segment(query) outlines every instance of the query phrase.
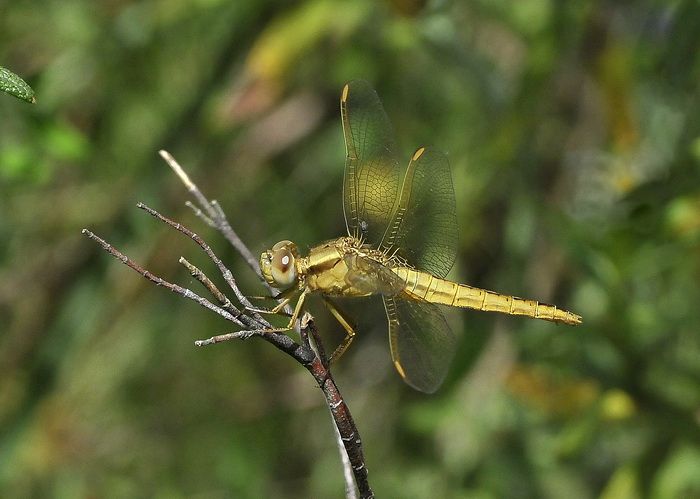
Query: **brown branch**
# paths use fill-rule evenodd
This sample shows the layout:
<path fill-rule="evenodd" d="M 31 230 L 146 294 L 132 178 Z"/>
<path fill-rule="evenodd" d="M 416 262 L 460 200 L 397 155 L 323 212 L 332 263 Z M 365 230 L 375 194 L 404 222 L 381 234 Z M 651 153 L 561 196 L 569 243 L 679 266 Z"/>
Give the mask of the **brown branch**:
<path fill-rule="evenodd" d="M 188 289 L 169 282 L 159 277 L 144 269 L 135 263 L 108 243 L 87 229 L 83 229 L 82 233 L 94 240 L 113 256 L 158 286 L 162 286 L 169 290 L 189 299 L 214 312 L 242 327 L 246 327 L 245 323 L 240 320 L 242 316 L 230 313 L 222 308 L 217 306 Z"/>
<path fill-rule="evenodd" d="M 323 361 L 317 357 L 310 370 L 323 392 L 335 423 L 347 456 L 348 462 L 362 498 L 370 498 L 375 497 L 368 483 L 368 473 L 365 463 L 360 436 L 349 409 L 327 367 L 327 359 L 324 355 Z M 316 342 L 320 340 L 314 322 L 310 321 L 303 329 L 309 329 Z"/>
<path fill-rule="evenodd" d="M 200 237 L 183 226 L 167 218 L 142 203 L 138 203 L 138 207 L 194 240 L 214 263 L 243 308 L 238 308 L 213 283 L 202 271 L 181 257 L 180 262 L 218 301 L 218 306 L 190 290 L 164 280 L 138 265 L 105 241 L 86 229 L 82 232 L 94 240 L 113 256 L 149 280 L 199 304 L 232 322 L 244 330 L 214 336 L 205 340 L 197 340 L 194 345 L 203 346 L 233 339 L 244 340 L 254 336 L 261 337 L 292 357 L 310 372 L 323 392 L 342 444 L 341 456 L 346 475 L 346 497 L 355 497 L 355 489 L 349 476 L 353 477 L 361 498 L 370 498 L 374 496 L 368 481 L 360 437 L 351 414 L 331 375 L 324 347 L 311 316 L 307 313 L 302 314 L 300 331 L 301 345 L 293 340 L 283 329 L 275 328 L 256 311 L 246 296 L 239 290 L 231 272 Z M 262 278 L 257 260 L 232 229 L 218 203 L 207 199 L 175 160 L 166 151 L 160 151 L 161 155 L 176 173 L 203 209 L 194 207 L 197 214 L 226 237 L 271 291 L 277 294 Z M 311 337 L 316 348 L 312 348 Z"/>

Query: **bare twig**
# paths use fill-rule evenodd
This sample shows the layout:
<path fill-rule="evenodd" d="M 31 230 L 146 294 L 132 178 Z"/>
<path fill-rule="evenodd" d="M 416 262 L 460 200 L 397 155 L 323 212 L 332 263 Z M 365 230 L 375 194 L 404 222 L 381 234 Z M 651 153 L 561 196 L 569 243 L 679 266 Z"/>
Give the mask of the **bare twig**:
<path fill-rule="evenodd" d="M 289 336 L 278 331 L 268 322 L 263 319 L 255 319 L 239 311 L 233 306 L 233 313 L 214 304 L 190 290 L 169 282 L 144 269 L 105 241 L 87 229 L 81 231 L 102 246 L 107 251 L 120 261 L 157 285 L 162 286 L 211 310 L 240 327 L 252 329 L 220 336 L 218 341 L 212 341 L 201 343 L 203 345 L 236 338 L 241 339 L 246 339 L 252 336 L 260 336 L 294 358 L 303 365 L 309 364 L 316 355 L 310 347 L 298 344 Z M 158 218 L 175 227 L 178 225 L 154 211 L 149 209 Z M 184 227 L 180 227 L 183 231 L 187 231 Z"/>
<path fill-rule="evenodd" d="M 163 216 L 154 210 L 142 203 L 137 203 L 137 207 L 141 209 L 178 230 L 194 240 L 205 252 L 210 259 L 215 263 L 225 280 L 229 285 L 241 304 L 248 308 L 252 308 L 252 304 L 248 300 L 248 299 L 238 288 L 231 272 L 213 252 L 209 246 L 196 234 L 190 231 L 180 224 L 173 221 Z"/>
<path fill-rule="evenodd" d="M 214 312 L 242 327 L 246 327 L 245 323 L 241 321 L 241 317 L 246 317 L 235 314 L 232 314 L 222 308 L 217 306 L 188 289 L 168 282 L 137 265 L 125 255 L 96 235 L 87 229 L 83 229 L 82 233 L 94 240 L 113 256 L 146 278 L 154 283 L 193 301 Z"/>
<path fill-rule="evenodd" d="M 233 339 L 244 340 L 254 336 L 261 337 L 292 357 L 310 372 L 323 392 L 339 436 L 341 456 L 346 478 L 346 498 L 356 498 L 355 485 L 362 499 L 374 497 L 369 484 L 359 434 L 351 415 L 330 373 L 324 347 L 312 317 L 307 313 L 302 314 L 300 331 L 301 345 L 293 340 L 284 329 L 275 328 L 256 311 L 246 296 L 239 290 L 231 272 L 198 235 L 139 202 L 138 207 L 194 240 L 214 263 L 243 308 L 238 308 L 202 271 L 183 258 L 179 260 L 189 271 L 218 301 L 218 306 L 190 290 L 168 282 L 139 266 L 105 241 L 86 229 L 82 231 L 122 262 L 157 285 L 162 286 L 211 310 L 244 329 L 194 342 L 199 347 Z M 200 205 L 201 209 L 190 204 L 198 215 L 224 235 L 242 256 L 270 290 L 275 291 L 262 278 L 257 260 L 234 232 L 217 202 L 208 200 L 169 153 L 160 150 L 161 155 L 176 173 Z M 317 348 L 312 348 L 310 337 Z"/>
<path fill-rule="evenodd" d="M 334 426 L 334 433 L 336 438 L 336 442 L 340 450 L 341 460 L 342 460 L 345 484 L 345 493 L 346 499 L 357 499 L 357 491 L 354 485 L 353 470 L 341 436 L 337 426 Z M 332 411 L 331 416 L 333 417 Z"/>
<path fill-rule="evenodd" d="M 209 217 L 204 220 L 222 233 L 225 237 L 243 257 L 253 271 L 262 279 L 262 275 L 259 268 L 258 260 L 232 229 L 224 213 L 216 201 L 210 201 L 205 197 L 179 164 L 165 149 L 158 152 L 178 176 L 202 208 L 199 213 L 203 212 Z M 271 290 L 273 289 L 267 285 L 263 278 L 264 284 Z"/>

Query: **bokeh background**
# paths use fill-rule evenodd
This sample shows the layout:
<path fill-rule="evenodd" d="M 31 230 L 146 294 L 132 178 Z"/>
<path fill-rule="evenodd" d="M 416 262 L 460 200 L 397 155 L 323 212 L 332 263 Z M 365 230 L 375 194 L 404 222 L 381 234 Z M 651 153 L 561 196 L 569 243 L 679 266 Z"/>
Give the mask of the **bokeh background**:
<path fill-rule="evenodd" d="M 390 364 L 382 307 L 369 300 L 350 308 L 360 320 L 360 334 L 334 372 L 362 435 L 370 482 L 379 497 L 700 498 L 700 72 L 700 17 L 696 1 L 581 2 L 577 1 L 233 0 L 18 0 L 0 3 L 0 64 L 25 78 L 37 92 L 35 106 L 0 93 L 0 496 L 23 497 L 343 497 L 342 473 L 328 411 L 311 377 L 288 357 L 260 339 L 196 348 L 193 341 L 232 330 L 226 321 L 140 277 L 79 233 L 88 227 L 157 275 L 206 294 L 177 261 L 183 255 L 221 283 L 213 266 L 191 241 L 134 207 L 140 200 L 201 234 L 229 264 L 246 294 L 262 294 L 263 287 L 227 243 L 183 205 L 188 194 L 156 152 L 169 149 L 209 197 L 220 201 L 234 228 L 256 254 L 281 239 L 294 239 L 302 249 L 343 233 L 341 186 L 344 156 L 338 101 L 343 83 L 357 77 L 370 80 L 382 99 L 406 159 L 421 144 L 450 151 L 460 228 L 459 257 L 452 276 L 469 284 L 554 303 L 585 317 L 577 328 L 466 310 L 449 313 L 461 346 L 441 391 L 428 397 L 405 386 Z M 311 305 L 328 346 L 341 341 L 341 330 L 313 299 Z"/>

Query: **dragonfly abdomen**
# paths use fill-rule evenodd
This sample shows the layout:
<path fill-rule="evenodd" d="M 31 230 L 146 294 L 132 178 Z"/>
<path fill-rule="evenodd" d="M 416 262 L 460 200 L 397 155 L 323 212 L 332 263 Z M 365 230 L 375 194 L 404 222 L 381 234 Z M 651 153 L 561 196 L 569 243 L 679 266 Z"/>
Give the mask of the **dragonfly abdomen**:
<path fill-rule="evenodd" d="M 412 298 L 449 306 L 469 308 L 486 311 L 493 311 L 513 315 L 517 315 L 574 325 L 581 323 L 581 317 L 568 311 L 559 308 L 553 305 L 532 300 L 501 294 L 438 278 L 426 273 L 402 267 L 392 269 L 407 283 L 403 291 Z"/>

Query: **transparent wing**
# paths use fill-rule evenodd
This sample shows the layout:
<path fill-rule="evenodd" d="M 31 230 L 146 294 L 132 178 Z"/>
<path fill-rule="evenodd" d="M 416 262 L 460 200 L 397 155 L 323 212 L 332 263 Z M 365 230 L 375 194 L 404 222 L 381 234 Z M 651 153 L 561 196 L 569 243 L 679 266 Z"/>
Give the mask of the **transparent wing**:
<path fill-rule="evenodd" d="M 427 393 L 434 393 L 443 382 L 457 347 L 456 340 L 442 313 L 437 306 L 431 303 L 384 296 L 384 302 L 389 321 L 389 334 L 391 354 L 396 367 L 406 383 L 417 390 Z"/>
<path fill-rule="evenodd" d="M 375 260 L 357 255 L 346 255 L 344 259 L 349 270 L 345 277 L 346 281 L 359 290 L 367 293 L 387 295 L 395 295 L 401 292 L 405 285 L 405 282 L 398 275 L 388 268 Z"/>
<path fill-rule="evenodd" d="M 348 234 L 360 238 L 377 247 L 382 239 L 393 213 L 399 187 L 401 169 L 397 158 L 396 147 L 391 126 L 379 98 L 369 82 L 362 80 L 353 80 L 345 85 L 341 98 L 341 113 L 346 149 L 346 164 L 344 176 L 344 212 Z"/>
<path fill-rule="evenodd" d="M 454 263 L 457 241 L 457 225 L 454 193 L 448 160 L 444 153 L 435 149 L 420 148 L 413 156 L 407 168 L 399 166 L 395 142 L 389 121 L 376 93 L 369 83 L 363 80 L 353 80 L 344 87 L 341 99 L 341 111 L 346 148 L 346 164 L 344 180 L 344 211 L 348 234 L 362 239 L 376 248 L 397 254 L 414 267 L 443 278 Z M 434 392 L 442 382 L 456 350 L 456 341 L 442 313 L 435 305 L 426 302 L 399 298 L 405 283 L 390 269 L 375 260 L 353 255 L 345 259 L 349 271 L 346 278 L 359 290 L 383 295 L 389 322 L 390 346 L 395 365 L 408 384 L 421 391 Z"/>
<path fill-rule="evenodd" d="M 455 261 L 458 240 L 456 206 L 449 162 L 444 152 L 433 148 L 420 148 L 414 154 L 409 164 L 401 189 L 395 213 L 381 247 L 396 252 L 415 268 L 441 278 L 445 277 Z"/>

